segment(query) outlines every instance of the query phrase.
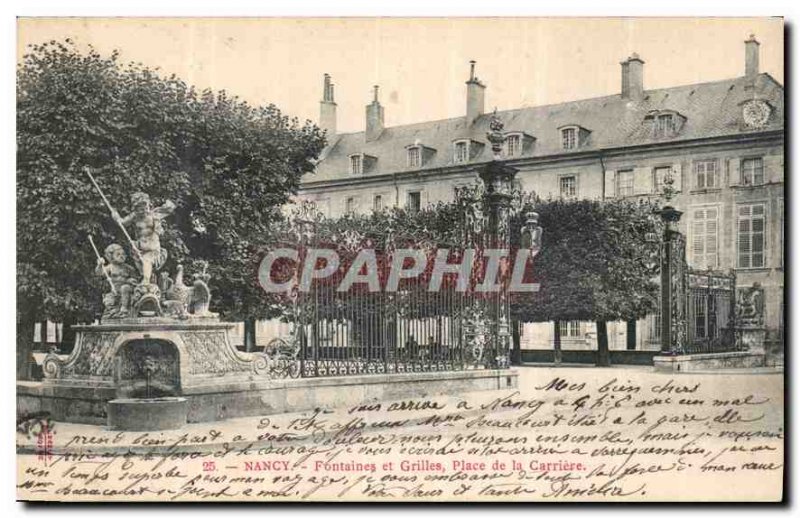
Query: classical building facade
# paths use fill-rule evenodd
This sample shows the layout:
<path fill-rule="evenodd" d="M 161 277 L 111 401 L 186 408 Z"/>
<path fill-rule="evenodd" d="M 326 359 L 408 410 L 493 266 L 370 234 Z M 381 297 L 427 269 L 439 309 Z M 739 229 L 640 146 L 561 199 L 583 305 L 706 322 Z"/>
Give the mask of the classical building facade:
<path fill-rule="evenodd" d="M 517 177 L 521 187 L 542 196 L 600 199 L 659 196 L 664 176 L 671 172 L 679 193 L 671 203 L 684 213 L 679 226 L 687 238 L 687 258 L 692 268 L 734 269 L 740 288 L 758 283 L 763 287 L 765 321 L 773 340 L 782 339 L 784 294 L 784 87 L 768 74 L 759 72 L 759 44 L 752 35 L 744 44 L 744 75 L 731 79 L 652 90 L 644 89 L 644 60 L 635 54 L 621 63 L 621 86 L 617 94 L 565 103 L 497 112 L 507 131 L 505 154 L 509 164 L 519 169 Z M 466 113 L 463 117 L 385 128 L 384 111 L 375 86 L 374 97 L 366 107 L 365 131 L 341 135 L 336 130 L 336 106 L 331 78 L 325 74 L 320 125 L 328 131 L 329 142 L 314 173 L 304 178 L 298 198 L 313 201 L 327 217 L 400 205 L 413 210 L 440 200 L 450 200 L 459 187 L 477 180 L 475 169 L 492 158 L 486 136 L 490 118 L 484 103 L 486 85 L 477 78 L 473 61 L 466 85 Z M 593 322 L 568 322 L 561 326 L 563 348 L 595 348 Z M 552 347 L 553 324 L 526 325 L 522 337 L 522 348 L 543 349 Z M 659 349 L 656 315 L 638 322 L 634 348 L 642 350 Z M 609 326 L 610 348 L 623 349 L 634 346 L 626 335 L 632 327 L 621 323 Z"/>

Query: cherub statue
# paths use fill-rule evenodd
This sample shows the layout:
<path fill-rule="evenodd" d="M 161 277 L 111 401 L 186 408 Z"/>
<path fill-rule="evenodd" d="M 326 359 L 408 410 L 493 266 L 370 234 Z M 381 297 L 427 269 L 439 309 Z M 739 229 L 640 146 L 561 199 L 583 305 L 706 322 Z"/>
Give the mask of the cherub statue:
<path fill-rule="evenodd" d="M 756 282 L 750 287 L 741 289 L 738 294 L 736 308 L 736 316 L 740 323 L 746 325 L 763 325 L 763 303 L 762 299 L 763 295 L 762 289 L 760 283 Z"/>
<path fill-rule="evenodd" d="M 111 244 L 104 251 L 105 258 L 99 256 L 95 271 L 97 275 L 106 277 L 111 283 L 113 290 L 105 294 L 103 298 L 105 309 L 103 318 L 120 318 L 128 316 L 130 311 L 132 291 L 137 282 L 137 273 L 135 269 L 126 263 L 126 256 L 124 248 L 118 244 Z"/>
<path fill-rule="evenodd" d="M 112 208 L 112 215 L 117 222 L 124 227 L 133 225 L 136 233 L 136 240 L 135 245 L 138 250 L 138 254 L 134 255 L 135 264 L 142 274 L 142 284 L 147 285 L 155 281 L 154 272 L 160 269 L 164 264 L 167 258 L 167 251 L 161 248 L 160 237 L 163 233 L 162 220 L 172 213 L 175 208 L 175 204 L 168 200 L 160 207 L 152 208 L 149 196 L 142 192 L 136 192 L 131 197 L 133 212 L 123 218 Z"/>

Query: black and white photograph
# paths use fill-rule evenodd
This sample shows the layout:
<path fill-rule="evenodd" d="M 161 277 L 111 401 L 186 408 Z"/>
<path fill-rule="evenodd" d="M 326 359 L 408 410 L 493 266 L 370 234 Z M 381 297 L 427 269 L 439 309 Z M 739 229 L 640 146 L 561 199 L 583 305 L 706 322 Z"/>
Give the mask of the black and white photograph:
<path fill-rule="evenodd" d="M 16 21 L 15 119 L 16 277 L 16 499 L 25 502 L 311 502 L 452 503 L 785 502 L 787 340 L 785 142 L 785 21 L 774 17 L 20 17 Z"/>

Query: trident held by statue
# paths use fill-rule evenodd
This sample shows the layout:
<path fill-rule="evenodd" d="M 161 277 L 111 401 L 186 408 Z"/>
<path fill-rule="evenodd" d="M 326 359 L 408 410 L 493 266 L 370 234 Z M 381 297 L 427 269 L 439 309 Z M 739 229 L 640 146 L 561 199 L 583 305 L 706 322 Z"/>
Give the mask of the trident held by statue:
<path fill-rule="evenodd" d="M 84 170 L 94 186 L 96 188 L 102 199 L 112 214 L 113 216 L 116 212 L 95 180 L 88 167 L 84 167 Z M 142 259 L 142 255 L 122 223 L 115 218 L 114 219 L 120 227 L 132 248 L 141 261 Z"/>
<path fill-rule="evenodd" d="M 117 296 L 117 291 L 110 276 L 108 272 L 104 267 L 102 270 L 111 287 L 112 292 Z M 88 235 L 88 239 L 99 261 L 102 257 L 99 252 L 95 244 L 91 235 Z"/>

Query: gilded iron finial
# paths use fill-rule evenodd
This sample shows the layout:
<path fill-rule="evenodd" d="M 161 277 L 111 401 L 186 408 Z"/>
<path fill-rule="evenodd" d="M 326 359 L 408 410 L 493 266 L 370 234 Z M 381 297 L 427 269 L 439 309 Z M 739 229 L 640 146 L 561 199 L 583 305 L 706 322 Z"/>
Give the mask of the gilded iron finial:
<path fill-rule="evenodd" d="M 673 175 L 673 171 L 669 170 L 664 175 L 662 188 L 661 195 L 666 201 L 668 204 L 675 197 L 677 193 L 677 189 L 675 187 L 675 179 Z"/>
<path fill-rule="evenodd" d="M 495 107 L 489 123 L 490 130 L 487 134 L 487 138 L 491 144 L 492 151 L 495 159 L 499 159 L 501 156 L 505 137 L 503 133 L 504 124 L 497 116 L 497 109 Z"/>

